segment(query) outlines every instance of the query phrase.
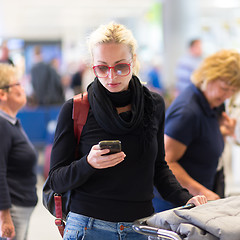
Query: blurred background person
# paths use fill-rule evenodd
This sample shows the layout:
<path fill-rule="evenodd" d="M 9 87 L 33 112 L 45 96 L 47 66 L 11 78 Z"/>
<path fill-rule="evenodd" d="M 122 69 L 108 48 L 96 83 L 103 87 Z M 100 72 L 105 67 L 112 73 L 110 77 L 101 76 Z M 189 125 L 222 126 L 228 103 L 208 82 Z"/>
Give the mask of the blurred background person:
<path fill-rule="evenodd" d="M 83 92 L 83 75 L 86 68 L 85 63 L 82 61 L 80 61 L 79 66 L 77 72 L 74 73 L 72 77 L 71 88 L 73 89 L 74 93 L 74 95 L 76 95 L 82 92 Z"/>
<path fill-rule="evenodd" d="M 3 42 L 0 49 L 0 63 L 10 63 L 8 64 L 14 65 L 14 64 L 9 55 L 9 51 L 7 43 L 7 41 L 3 41 Z"/>
<path fill-rule="evenodd" d="M 34 60 L 35 64 L 33 66 L 31 70 L 31 80 L 33 88 L 33 94 L 36 101 L 36 104 L 45 106 L 54 105 L 61 105 L 65 101 L 63 89 L 60 76 L 57 72 L 55 68 L 51 66 L 51 65 L 44 62 L 43 59 L 41 51 L 41 47 L 37 46 L 36 46 L 34 50 Z"/>
<path fill-rule="evenodd" d="M 150 63 L 150 65 L 147 70 L 147 86 L 150 90 L 158 93 L 162 95 L 163 95 L 165 91 L 162 80 L 161 67 L 160 61 L 157 57 L 157 59 L 153 59 Z"/>
<path fill-rule="evenodd" d="M 188 46 L 188 50 L 187 54 L 186 54 L 180 58 L 176 68 L 176 75 L 177 79 L 176 82 L 176 86 L 177 94 L 181 93 L 191 82 L 191 75 L 194 70 L 198 67 L 202 60 L 202 41 L 199 39 L 194 39 L 189 42 Z"/>
<path fill-rule="evenodd" d="M 20 84 L 16 74 L 16 69 L 12 66 L 8 64 L 0 64 L 0 137 L 1 135 L 0 144 L 0 211 L 0 239 L 10 238 L 12 239 L 16 234 L 16 240 L 27 240 L 28 227 L 31 215 L 37 203 L 36 184 L 37 180 L 36 175 L 37 155 L 33 146 L 30 142 L 23 129 L 20 122 L 16 117 L 18 112 L 26 103 L 26 96 L 24 90 Z"/>
<path fill-rule="evenodd" d="M 230 139 L 234 141 L 233 142 L 239 145 L 240 145 L 240 92 L 239 92 L 233 96 L 228 102 L 227 100 L 226 106 L 226 110 L 231 117 L 235 118 L 237 122 L 236 123 L 235 133 L 233 137 L 233 138 Z"/>
<path fill-rule="evenodd" d="M 60 73 L 60 64 L 59 59 L 54 57 L 55 58 L 52 58 L 50 62 L 50 66 L 54 68 L 59 75 Z"/>
<path fill-rule="evenodd" d="M 67 73 L 63 73 L 61 77 L 61 83 L 63 88 L 65 99 L 65 101 L 69 100 L 71 98 L 75 95 L 74 91 L 71 87 L 71 78 L 70 74 L 66 72 Z"/>
<path fill-rule="evenodd" d="M 189 85 L 174 101 L 168 109 L 166 113 L 165 130 L 165 142 L 166 160 L 170 168 L 182 186 L 188 189 L 193 196 L 200 194 L 204 195 L 210 200 L 215 200 L 221 197 L 222 192 L 219 193 L 215 186 L 219 185 L 215 180 L 217 172 L 218 163 L 224 149 L 224 137 L 233 135 L 235 130 L 236 120 L 229 117 L 224 111 L 220 117 L 218 107 L 227 99 L 234 95 L 240 88 L 240 54 L 234 50 L 221 50 L 206 58 L 197 70 L 195 70 L 192 76 L 192 80 L 193 84 Z M 158 204 L 155 205 L 155 209 L 166 209 L 174 206 L 161 199 Z M 218 178 L 224 190 L 223 169 L 220 169 L 222 178 Z"/>

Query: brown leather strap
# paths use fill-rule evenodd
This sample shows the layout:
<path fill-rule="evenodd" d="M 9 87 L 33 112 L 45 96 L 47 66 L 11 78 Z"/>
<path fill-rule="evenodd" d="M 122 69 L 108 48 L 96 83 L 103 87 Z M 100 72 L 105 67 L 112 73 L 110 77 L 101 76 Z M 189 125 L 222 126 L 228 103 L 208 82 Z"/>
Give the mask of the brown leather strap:
<path fill-rule="evenodd" d="M 56 215 L 55 224 L 57 226 L 60 233 L 63 238 L 64 231 L 65 225 L 65 224 L 62 218 L 62 199 L 61 195 L 56 194 L 54 195 L 55 207 L 55 211 Z"/>
<path fill-rule="evenodd" d="M 89 109 L 89 105 L 87 92 L 85 92 L 85 93 L 74 96 L 73 112 L 74 128 L 74 133 L 77 139 L 77 143 L 79 144 L 81 133 L 84 125 L 85 125 L 87 118 Z"/>
<path fill-rule="evenodd" d="M 73 106 L 73 117 L 72 115 L 74 122 L 74 134 L 77 139 L 77 144 L 79 144 L 82 131 L 84 125 L 85 125 L 87 118 L 89 109 L 89 105 L 87 92 L 83 93 L 85 94 L 79 94 L 75 96 L 74 95 L 73 101 L 74 99 Z M 55 207 L 55 211 L 56 215 L 55 224 L 58 228 L 62 238 L 64 234 L 65 224 L 62 217 L 62 197 L 59 193 L 54 195 Z M 78 148 L 76 148 L 76 157 L 78 154 Z"/>

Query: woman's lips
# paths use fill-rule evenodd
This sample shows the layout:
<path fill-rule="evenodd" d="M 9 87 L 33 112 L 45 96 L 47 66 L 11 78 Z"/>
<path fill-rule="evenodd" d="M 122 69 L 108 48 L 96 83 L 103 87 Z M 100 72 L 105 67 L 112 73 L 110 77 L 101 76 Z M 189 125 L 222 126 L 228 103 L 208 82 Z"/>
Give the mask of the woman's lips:
<path fill-rule="evenodd" d="M 121 84 L 119 83 L 108 83 L 107 85 L 110 87 L 117 87 Z"/>

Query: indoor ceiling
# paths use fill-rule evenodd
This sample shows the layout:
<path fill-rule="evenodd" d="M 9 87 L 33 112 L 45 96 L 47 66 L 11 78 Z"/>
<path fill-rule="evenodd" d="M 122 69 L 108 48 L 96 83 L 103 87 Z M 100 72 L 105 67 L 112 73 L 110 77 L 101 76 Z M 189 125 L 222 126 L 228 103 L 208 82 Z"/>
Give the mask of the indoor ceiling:
<path fill-rule="evenodd" d="M 48 35 L 48 38 L 59 38 L 66 34 L 78 31 L 85 31 L 86 28 L 94 27 L 100 23 L 117 18 L 119 19 L 143 17 L 146 12 L 154 1 L 152 0 L 73 0 L 39 0 L 41 1 L 33 0 L 0 0 L 0 37 L 12 37 L 35 38 L 44 38 Z"/>
<path fill-rule="evenodd" d="M 143 19 L 145 15 L 154 3 L 158 2 L 171 1 L 174 5 L 174 1 L 180 1 L 187 6 L 187 1 L 197 1 L 201 10 L 201 14 L 211 15 L 213 11 L 217 12 L 221 8 L 239 8 L 240 4 L 240 0 L 154 0 L 39 0 L 0 0 L 0 38 L 23 38 L 27 39 L 56 38 L 62 38 L 74 34 L 83 34 L 90 29 L 101 23 L 112 20 L 125 19 L 125 21 L 133 19 Z"/>

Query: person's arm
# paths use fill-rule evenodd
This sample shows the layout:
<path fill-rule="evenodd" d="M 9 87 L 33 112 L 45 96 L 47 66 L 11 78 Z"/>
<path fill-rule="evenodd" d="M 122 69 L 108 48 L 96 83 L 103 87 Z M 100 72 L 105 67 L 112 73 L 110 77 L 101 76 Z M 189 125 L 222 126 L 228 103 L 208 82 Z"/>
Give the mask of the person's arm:
<path fill-rule="evenodd" d="M 96 170 L 88 163 L 87 159 L 87 155 L 82 156 L 76 160 L 75 156 L 75 152 L 77 141 L 74 134 L 74 129 L 72 116 L 73 102 L 72 98 L 66 102 L 63 106 L 59 114 L 57 126 L 56 128 L 54 141 L 51 153 L 50 169 L 49 174 L 51 188 L 56 192 L 59 193 L 65 192 L 71 189 L 78 187 L 82 184 L 86 182 L 89 178 Z"/>
<path fill-rule="evenodd" d="M 4 138 L 0 138 L 0 191 L 0 231 L 3 235 L 3 229 L 4 229 L 12 224 L 12 222 L 9 210 L 11 206 L 11 201 L 10 190 L 8 185 L 7 176 L 7 170 L 8 166 L 7 165 L 9 157 L 9 152 L 11 151 L 12 141 L 12 137 L 10 124 L 4 118 L 0 117 L 0 136 L 4 136 Z"/>
<path fill-rule="evenodd" d="M 186 188 L 184 190 L 170 169 L 165 159 L 164 136 L 165 114 L 165 106 L 162 98 L 156 100 L 156 106 L 157 112 L 156 118 L 159 123 L 158 131 L 157 135 L 158 147 L 158 152 L 156 158 L 155 164 L 154 181 L 154 185 L 163 198 L 164 199 L 170 202 L 176 206 L 181 206 L 185 204 L 189 199 L 193 197 Z"/>
<path fill-rule="evenodd" d="M 187 149 L 187 146 L 180 142 L 172 138 L 165 134 L 164 136 L 165 146 L 166 156 L 165 158 L 169 166 L 173 173 L 176 177 L 180 184 L 190 192 L 193 196 L 200 195 L 204 195 L 206 196 L 208 200 L 215 200 L 221 198 L 216 194 L 208 189 L 192 178 L 178 162 L 178 161 L 183 155 Z"/>
<path fill-rule="evenodd" d="M 10 210 L 8 209 L 4 210 L 0 210 L 0 237 L 7 238 L 8 238 L 12 239 L 15 235 L 15 230 L 13 222 L 10 214 Z"/>

